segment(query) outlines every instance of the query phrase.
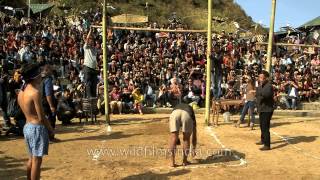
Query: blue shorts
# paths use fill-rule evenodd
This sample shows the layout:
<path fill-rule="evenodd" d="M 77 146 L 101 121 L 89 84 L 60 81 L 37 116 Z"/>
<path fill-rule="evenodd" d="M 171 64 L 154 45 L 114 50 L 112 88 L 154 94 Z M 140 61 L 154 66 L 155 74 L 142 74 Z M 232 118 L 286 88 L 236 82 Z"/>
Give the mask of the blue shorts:
<path fill-rule="evenodd" d="M 23 131 L 25 139 L 26 144 L 30 155 L 33 156 L 37 157 L 41 157 L 45 155 L 48 155 L 49 141 L 49 137 L 47 128 L 43 125 L 28 123 L 26 124 L 25 125 Z"/>

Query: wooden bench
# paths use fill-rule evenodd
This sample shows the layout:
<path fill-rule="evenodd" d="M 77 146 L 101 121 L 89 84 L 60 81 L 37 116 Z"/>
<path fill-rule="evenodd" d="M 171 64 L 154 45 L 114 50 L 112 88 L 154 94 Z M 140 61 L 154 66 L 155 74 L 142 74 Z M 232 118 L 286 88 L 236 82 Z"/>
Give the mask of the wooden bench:
<path fill-rule="evenodd" d="M 212 121 L 214 125 L 218 125 L 219 114 L 221 110 L 221 107 L 224 106 L 234 106 L 232 105 L 238 106 L 244 103 L 243 102 L 242 100 L 229 100 L 231 99 L 217 100 L 213 99 L 212 102 Z"/>

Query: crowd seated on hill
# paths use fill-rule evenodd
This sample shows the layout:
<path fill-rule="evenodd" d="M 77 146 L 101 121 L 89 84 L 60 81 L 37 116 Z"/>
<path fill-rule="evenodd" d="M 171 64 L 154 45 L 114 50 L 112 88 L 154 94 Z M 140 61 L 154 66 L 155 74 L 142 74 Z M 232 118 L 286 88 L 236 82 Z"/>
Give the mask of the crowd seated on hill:
<path fill-rule="evenodd" d="M 196 106 L 203 107 L 205 99 L 206 79 L 205 73 L 206 63 L 206 35 L 198 33 L 170 33 L 114 30 L 108 33 L 107 57 L 108 61 L 109 104 L 111 113 L 122 113 L 137 112 L 143 115 L 143 108 L 147 106 L 152 107 L 172 107 L 181 102 L 191 103 Z M 76 18 L 69 22 L 63 17 L 55 17 L 32 21 L 25 21 L 18 25 L 14 25 L 7 21 L 0 21 L 0 42 L 1 76 L 1 98 L 2 110 L 8 104 L 7 91 L 12 90 L 10 83 L 14 82 L 14 89 L 18 89 L 22 82 L 12 75 L 19 74 L 19 69 L 23 63 L 30 63 L 49 64 L 53 70 L 54 88 L 58 101 L 58 106 L 60 113 L 57 117 L 63 119 L 66 124 L 81 111 L 81 100 L 85 95 L 83 64 L 86 38 L 91 25 L 101 21 L 101 13 L 97 12 Z M 244 91 L 248 79 L 256 81 L 258 73 L 264 68 L 266 61 L 266 51 L 262 48 L 257 48 L 255 41 L 240 38 L 235 34 L 222 32 L 212 36 L 212 65 L 211 70 L 212 76 L 211 97 L 218 99 L 243 99 Z M 313 101 L 319 99 L 320 69 L 320 57 L 316 48 L 313 52 L 297 47 L 276 49 L 272 57 L 272 74 L 275 91 L 275 99 L 278 107 L 289 109 L 296 109 L 299 102 L 304 101 Z M 97 28 L 92 30 L 92 39 L 97 55 L 97 66 L 98 74 L 97 87 L 98 107 L 102 114 L 104 110 L 102 43 L 102 30 Z M 157 27 L 157 24 L 151 23 L 148 27 Z M 172 24 L 162 28 L 173 28 Z"/>

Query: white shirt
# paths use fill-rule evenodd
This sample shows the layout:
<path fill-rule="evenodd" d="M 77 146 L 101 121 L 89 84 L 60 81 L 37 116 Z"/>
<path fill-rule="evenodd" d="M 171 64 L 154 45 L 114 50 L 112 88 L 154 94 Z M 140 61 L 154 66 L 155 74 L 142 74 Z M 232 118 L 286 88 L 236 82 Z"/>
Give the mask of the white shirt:
<path fill-rule="evenodd" d="M 18 51 L 19 57 L 20 60 L 23 61 L 23 57 L 25 53 L 27 50 L 27 48 L 25 47 L 23 48 L 22 48 Z"/>
<path fill-rule="evenodd" d="M 80 71 L 79 73 L 79 77 L 81 82 L 84 82 L 84 75 L 83 71 Z"/>
<path fill-rule="evenodd" d="M 296 92 L 295 94 L 295 89 L 296 88 L 292 87 L 289 95 L 291 97 L 297 97 Z"/>
<path fill-rule="evenodd" d="M 194 95 L 192 91 L 189 91 L 188 96 L 190 98 L 192 98 Z"/>
<path fill-rule="evenodd" d="M 128 45 L 130 44 L 126 43 L 124 45 L 124 49 L 125 51 L 129 50 L 129 46 Z"/>
<path fill-rule="evenodd" d="M 147 95 L 152 95 L 153 94 L 153 90 L 152 90 L 151 86 L 148 86 Z"/>
<path fill-rule="evenodd" d="M 89 47 L 86 43 L 84 46 L 84 65 L 92 69 L 96 69 L 97 63 L 97 52 L 95 48 L 91 47 Z"/>

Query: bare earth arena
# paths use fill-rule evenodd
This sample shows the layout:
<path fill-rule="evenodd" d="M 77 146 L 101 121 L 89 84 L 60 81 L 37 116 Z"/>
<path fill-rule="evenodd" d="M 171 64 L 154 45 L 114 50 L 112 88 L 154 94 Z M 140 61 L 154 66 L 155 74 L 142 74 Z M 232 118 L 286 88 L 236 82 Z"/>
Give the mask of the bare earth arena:
<path fill-rule="evenodd" d="M 320 31 L 319 0 L 307 1 L 284 1 L 268 0 L 83 0 L 14 0 L 6 1 L 0 0 L 0 180 L 189 180 L 320 180 Z"/>
<path fill-rule="evenodd" d="M 198 136 L 199 140 L 196 157 L 191 160 L 192 164 L 184 167 L 170 168 L 169 163 L 168 143 L 169 137 L 168 123 L 169 115 L 153 114 L 151 115 L 115 115 L 111 116 L 113 124 L 111 133 L 107 133 L 105 123 L 100 120 L 98 125 L 82 124 L 76 124 L 69 126 L 58 126 L 56 135 L 60 142 L 50 144 L 49 155 L 45 157 L 42 169 L 41 179 L 50 180 L 63 179 L 74 180 L 87 179 L 320 179 L 320 154 L 319 149 L 320 118 L 282 117 L 274 116 L 271 122 L 271 143 L 272 151 L 261 152 L 255 143 L 260 137 L 260 130 L 258 126 L 252 131 L 247 128 L 236 128 L 230 123 L 221 123 L 218 128 L 208 127 L 204 124 L 204 115 L 197 115 L 198 125 Z M 7 177 L 4 179 L 26 179 L 25 166 L 27 155 L 23 138 L 9 139 L 1 136 L 0 157 L 0 177 Z M 177 164 L 181 165 L 181 156 L 178 149 L 183 147 L 178 146 Z"/>

